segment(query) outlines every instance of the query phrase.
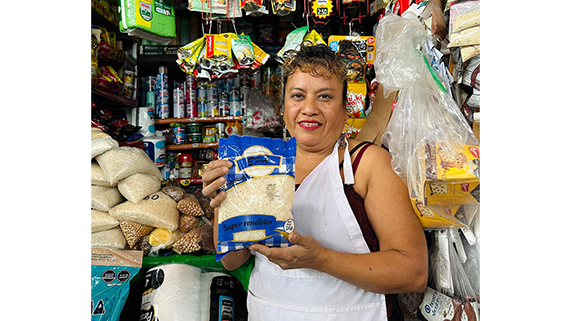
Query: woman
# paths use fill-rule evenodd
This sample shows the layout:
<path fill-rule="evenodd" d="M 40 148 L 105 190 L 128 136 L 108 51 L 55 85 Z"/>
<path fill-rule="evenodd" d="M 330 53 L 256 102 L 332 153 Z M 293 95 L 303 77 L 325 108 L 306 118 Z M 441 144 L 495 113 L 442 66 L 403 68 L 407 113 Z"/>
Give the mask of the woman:
<path fill-rule="evenodd" d="M 289 239 L 293 246 L 285 248 L 270 248 L 256 243 L 247 249 L 230 253 L 221 261 L 228 270 L 236 269 L 251 256 L 255 254 L 255 265 L 250 278 L 248 301 L 249 320 L 387 320 L 387 315 L 401 316 L 394 295 L 387 307 L 384 294 L 423 292 L 426 286 L 428 269 L 427 248 L 422 228 L 413 211 L 406 186 L 391 168 L 390 153 L 378 146 L 345 139 L 342 130 L 348 114 L 345 108 L 347 92 L 347 72 L 340 57 L 324 45 L 301 47 L 297 55 L 284 61 L 284 120 L 289 133 L 297 139 L 297 156 L 295 170 L 296 192 L 292 211 L 297 231 L 290 234 Z M 223 159 L 210 163 L 203 177 L 203 194 L 211 198 L 211 206 L 217 209 L 225 197 L 225 192 L 217 193 L 231 164 Z"/>

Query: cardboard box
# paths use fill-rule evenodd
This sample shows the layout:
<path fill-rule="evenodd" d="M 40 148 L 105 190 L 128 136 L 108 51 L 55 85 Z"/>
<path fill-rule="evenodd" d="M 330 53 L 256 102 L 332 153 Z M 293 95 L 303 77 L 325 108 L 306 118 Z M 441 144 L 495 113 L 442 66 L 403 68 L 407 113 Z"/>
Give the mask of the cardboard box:
<path fill-rule="evenodd" d="M 368 116 L 365 124 L 360 132 L 359 137 L 360 140 L 369 141 L 374 143 L 380 146 L 382 144 L 381 140 L 390 119 L 392 113 L 393 103 L 395 103 L 397 99 L 397 92 L 391 93 L 386 99 L 383 94 L 383 89 L 381 85 L 378 90 L 370 112 Z"/>

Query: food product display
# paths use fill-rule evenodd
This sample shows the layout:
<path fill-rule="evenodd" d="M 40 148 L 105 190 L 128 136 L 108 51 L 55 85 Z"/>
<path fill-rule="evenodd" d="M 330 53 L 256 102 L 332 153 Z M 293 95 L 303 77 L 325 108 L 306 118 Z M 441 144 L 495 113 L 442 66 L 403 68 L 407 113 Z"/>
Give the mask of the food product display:
<path fill-rule="evenodd" d="M 295 229 L 291 211 L 294 193 L 295 139 L 289 139 L 283 120 L 282 64 L 286 58 L 295 54 L 301 45 L 326 44 L 343 59 L 348 73 L 345 136 L 382 145 L 391 153 L 393 170 L 401 177 L 409 190 L 411 205 L 428 237 L 430 278 L 425 293 L 398 295 L 407 320 L 479 320 L 479 266 L 480 144 L 479 140 L 480 78 L 480 8 L 478 0 L 454 1 L 442 5 L 433 1 L 345 1 L 309 1 L 301 5 L 290 1 L 264 0 L 248 1 L 230 0 L 213 2 L 193 0 L 186 4 L 175 1 L 94 0 L 91 7 L 112 24 L 92 23 L 91 216 L 91 246 L 117 258 L 126 253 L 140 256 L 127 280 L 139 285 L 136 292 L 123 284 L 113 286 L 122 292 L 120 300 L 93 299 L 94 286 L 92 282 L 92 320 L 110 320 L 119 321 L 188 318 L 203 321 L 219 319 L 247 320 L 245 293 L 236 294 L 235 274 L 246 291 L 253 260 L 237 271 L 225 271 L 219 260 L 230 251 L 242 249 L 257 241 L 269 246 L 290 246 L 286 236 Z M 210 160 L 228 159 L 234 163 L 222 189 L 228 194 L 219 211 L 220 223 L 214 225 L 214 210 L 202 192 L 202 176 Z M 128 291 L 130 296 L 123 315 L 119 316 Z M 185 300 L 177 302 L 175 291 Z M 279 148 L 266 140 L 279 141 Z M 120 272 L 112 264 L 107 270 Z M 216 227 L 219 239 L 212 239 Z"/>

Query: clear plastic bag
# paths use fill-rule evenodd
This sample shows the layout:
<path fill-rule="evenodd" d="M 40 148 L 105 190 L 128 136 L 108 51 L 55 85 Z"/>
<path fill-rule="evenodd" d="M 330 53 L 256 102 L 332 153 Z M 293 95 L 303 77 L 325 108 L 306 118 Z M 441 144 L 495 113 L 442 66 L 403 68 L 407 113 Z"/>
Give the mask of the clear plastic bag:
<path fill-rule="evenodd" d="M 412 200 L 427 207 L 434 213 L 418 214 L 424 227 L 443 227 L 445 223 L 432 226 L 424 224 L 422 217 L 453 217 L 462 204 L 479 204 L 479 142 L 457 104 L 449 94 L 421 51 L 418 50 L 426 37 L 423 27 L 418 21 L 390 14 L 380 19 L 376 34 L 380 38 L 375 69 L 377 79 L 385 89 L 385 97 L 394 90 L 399 90 L 399 96 L 392 115 L 382 139 L 383 144 L 391 151 L 393 169 L 403 180 L 407 186 Z"/>

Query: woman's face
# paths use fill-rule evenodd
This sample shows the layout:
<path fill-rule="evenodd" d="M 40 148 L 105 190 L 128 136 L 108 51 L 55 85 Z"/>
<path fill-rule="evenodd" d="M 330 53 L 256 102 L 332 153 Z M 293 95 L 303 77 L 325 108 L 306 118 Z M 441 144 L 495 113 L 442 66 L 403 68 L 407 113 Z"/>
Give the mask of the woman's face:
<path fill-rule="evenodd" d="M 284 98 L 284 121 L 291 136 L 296 138 L 299 147 L 309 151 L 320 151 L 332 148 L 342 131 L 344 124 L 348 117 L 343 100 L 343 84 L 335 75 L 329 79 L 322 77 L 315 77 L 298 69 L 287 79 Z"/>

